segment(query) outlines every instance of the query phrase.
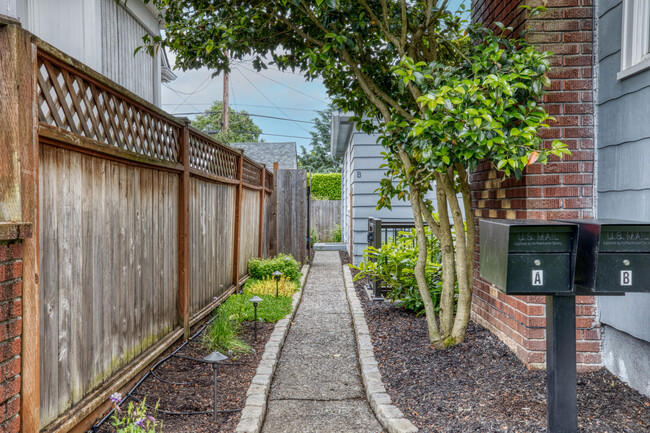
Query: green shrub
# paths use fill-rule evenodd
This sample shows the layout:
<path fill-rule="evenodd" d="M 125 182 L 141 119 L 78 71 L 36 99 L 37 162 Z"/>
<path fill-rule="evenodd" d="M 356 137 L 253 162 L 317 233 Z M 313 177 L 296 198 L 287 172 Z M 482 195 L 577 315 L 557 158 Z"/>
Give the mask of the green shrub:
<path fill-rule="evenodd" d="M 314 200 L 341 200 L 341 173 L 317 174 L 311 174 L 311 198 Z"/>
<path fill-rule="evenodd" d="M 274 295 L 258 295 L 263 300 L 258 305 L 258 320 L 271 323 L 282 319 L 292 312 L 292 297 L 280 296 L 276 298 Z M 253 303 L 249 301 L 254 295 L 246 292 L 245 293 L 236 295 L 231 295 L 221 308 L 222 313 L 233 320 L 242 321 L 254 321 L 254 308 Z"/>
<path fill-rule="evenodd" d="M 402 307 L 419 315 L 424 313 L 424 305 L 421 298 L 413 270 L 416 264 L 418 252 L 415 229 L 408 231 L 399 232 L 396 238 L 382 244 L 380 249 L 369 247 L 364 250 L 362 263 L 358 267 L 350 266 L 360 272 L 354 277 L 355 281 L 363 277 L 378 278 L 390 287 L 387 299 L 399 303 Z M 431 235 L 430 230 L 426 229 L 428 244 L 428 256 L 425 271 L 426 280 L 437 313 L 439 308 L 442 285 L 441 277 L 442 273 L 440 244 L 438 239 Z"/>
<path fill-rule="evenodd" d="M 331 241 L 334 242 L 341 242 L 342 240 L 342 229 L 340 225 L 336 225 L 336 227 L 332 230 L 331 235 Z"/>
<path fill-rule="evenodd" d="M 267 277 L 272 277 L 273 272 L 278 271 L 282 272 L 284 276 L 299 286 L 301 276 L 299 263 L 289 255 L 279 254 L 277 257 L 270 259 L 251 258 L 248 263 L 248 271 L 251 279 L 261 280 Z"/>

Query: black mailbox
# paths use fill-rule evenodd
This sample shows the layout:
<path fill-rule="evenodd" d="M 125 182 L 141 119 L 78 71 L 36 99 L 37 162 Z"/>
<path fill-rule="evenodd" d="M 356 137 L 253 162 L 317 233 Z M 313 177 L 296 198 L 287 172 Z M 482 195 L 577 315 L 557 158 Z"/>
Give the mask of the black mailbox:
<path fill-rule="evenodd" d="M 514 295 L 538 295 L 573 294 L 575 252 L 577 245 L 577 225 L 573 223 L 533 220 L 522 220 L 482 219 L 480 223 L 480 273 L 482 278 L 496 286 L 507 294 Z"/>
<path fill-rule="evenodd" d="M 570 222 L 579 225 L 578 249 L 576 259 L 575 284 L 577 295 L 621 295 L 627 292 L 650 292 L 650 224 L 641 222 L 618 220 L 583 220 Z"/>

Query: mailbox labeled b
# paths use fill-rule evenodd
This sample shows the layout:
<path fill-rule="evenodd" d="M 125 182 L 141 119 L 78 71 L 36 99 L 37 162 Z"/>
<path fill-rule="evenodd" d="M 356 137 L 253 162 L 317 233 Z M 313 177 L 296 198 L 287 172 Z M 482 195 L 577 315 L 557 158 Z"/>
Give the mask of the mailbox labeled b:
<path fill-rule="evenodd" d="M 508 295 L 538 295 L 569 294 L 573 292 L 573 282 L 575 258 L 575 251 L 577 243 L 577 225 L 572 223 L 531 220 L 495 220 L 480 220 L 480 273 L 482 278 L 496 286 Z"/>
<path fill-rule="evenodd" d="M 623 294 L 627 292 L 650 292 L 650 224 L 639 222 L 619 220 L 586 220 L 582 221 L 570 221 L 579 225 L 578 247 L 576 261 L 575 285 L 577 294 L 594 295 Z"/>

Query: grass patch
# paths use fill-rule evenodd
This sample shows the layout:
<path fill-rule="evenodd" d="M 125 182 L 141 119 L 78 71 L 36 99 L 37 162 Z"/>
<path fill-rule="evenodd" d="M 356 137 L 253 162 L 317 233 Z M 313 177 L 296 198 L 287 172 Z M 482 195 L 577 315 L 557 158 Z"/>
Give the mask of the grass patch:
<path fill-rule="evenodd" d="M 264 322 L 276 322 L 282 319 L 292 311 L 292 297 L 280 296 L 276 298 L 274 295 L 257 295 L 264 300 L 258 304 L 258 320 L 260 319 Z M 231 295 L 228 299 L 220 308 L 221 312 L 228 317 L 239 322 L 244 321 L 254 321 L 254 308 L 253 303 L 248 300 L 254 296 L 251 292 L 242 294 Z"/>
<path fill-rule="evenodd" d="M 215 350 L 225 352 L 231 351 L 234 353 L 243 353 L 250 352 L 251 347 L 238 337 L 240 330 L 240 322 L 230 319 L 226 313 L 220 308 L 216 311 L 217 317 L 207 329 L 203 336 L 203 344 L 208 350 L 215 351 Z"/>

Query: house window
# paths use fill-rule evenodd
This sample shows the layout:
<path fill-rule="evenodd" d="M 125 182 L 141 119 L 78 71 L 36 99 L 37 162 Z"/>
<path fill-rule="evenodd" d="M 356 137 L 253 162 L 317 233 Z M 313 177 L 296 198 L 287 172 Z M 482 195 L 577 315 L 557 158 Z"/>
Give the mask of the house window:
<path fill-rule="evenodd" d="M 623 14 L 621 48 L 621 69 L 618 75 L 618 80 L 622 79 L 646 69 L 650 68 L 650 1 L 646 0 L 623 0 Z"/>

